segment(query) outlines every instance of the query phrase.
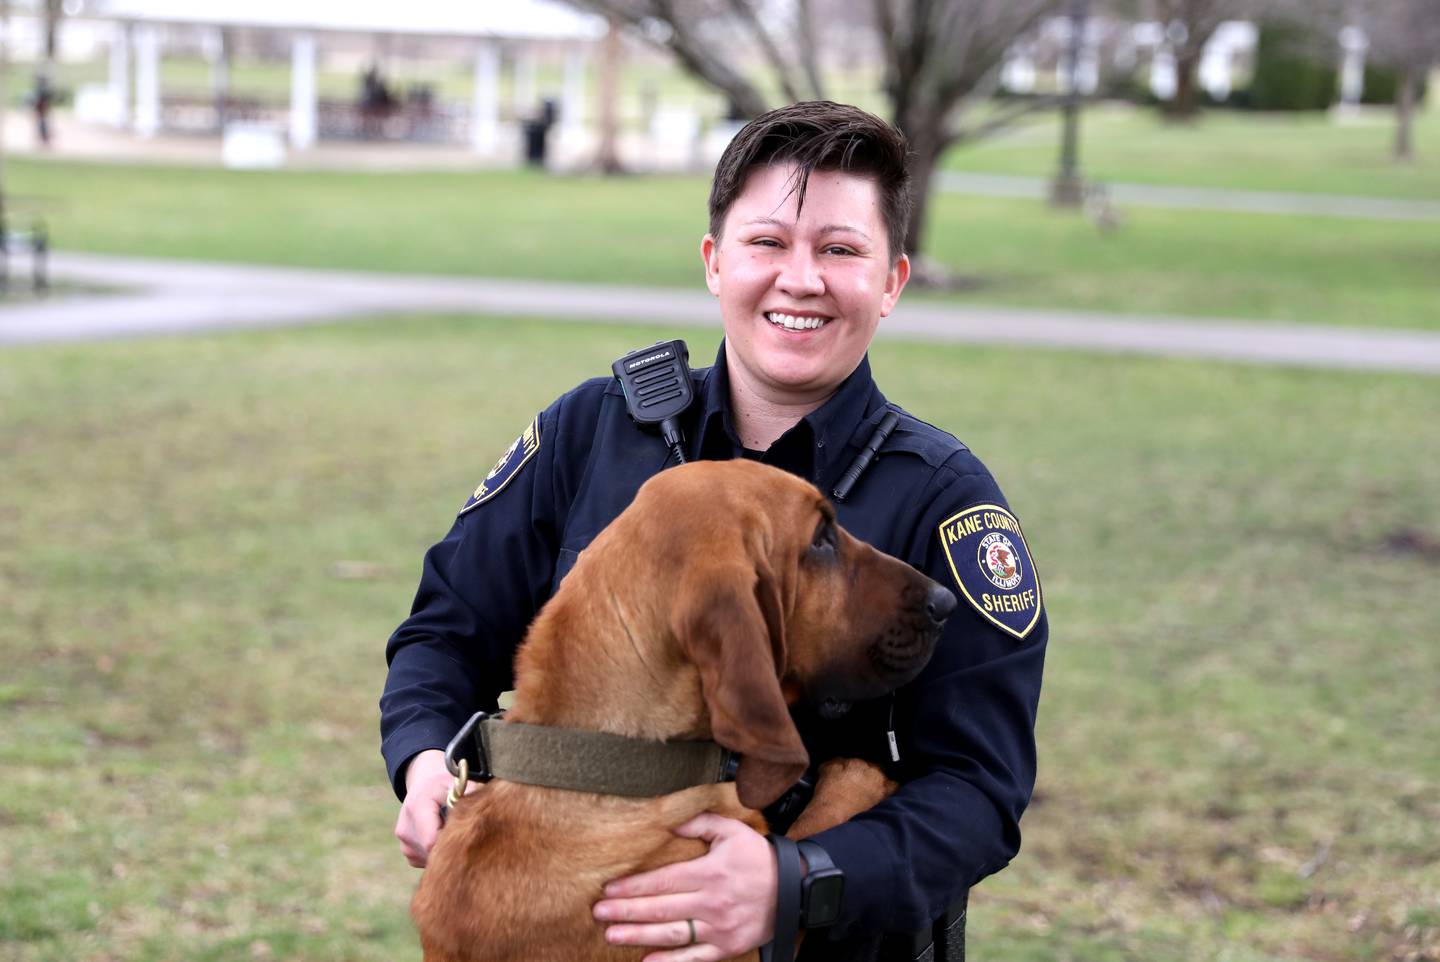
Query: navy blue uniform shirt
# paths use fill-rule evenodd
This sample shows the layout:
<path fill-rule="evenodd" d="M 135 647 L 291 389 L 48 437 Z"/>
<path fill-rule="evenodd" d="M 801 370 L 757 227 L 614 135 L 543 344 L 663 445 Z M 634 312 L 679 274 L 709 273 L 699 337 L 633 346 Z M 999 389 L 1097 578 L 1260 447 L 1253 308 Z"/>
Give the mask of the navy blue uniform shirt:
<path fill-rule="evenodd" d="M 836 514 L 849 533 L 915 566 L 956 593 L 959 601 L 923 674 L 892 696 L 856 705 L 839 721 L 824 721 L 797 709 L 797 721 L 814 763 L 832 757 L 863 757 L 883 764 L 903 786 L 896 794 L 865 814 L 815 837 L 847 876 L 842 912 L 829 937 L 922 930 L 965 888 L 1005 866 L 1020 848 L 1019 818 L 1032 793 L 1036 764 L 1034 730 L 1047 631 L 1040 591 L 1023 539 L 995 481 L 977 458 L 955 438 L 888 403 L 872 379 L 867 358 L 828 401 L 777 440 L 760 458 L 812 481 L 828 495 L 888 410 L 900 413 L 898 425 Z M 588 380 L 546 408 L 472 497 L 447 535 L 427 552 L 413 609 L 386 646 L 390 668 L 381 702 L 382 750 L 396 794 L 403 798 L 405 763 L 421 750 L 443 747 L 474 710 L 495 710 L 499 694 L 513 687 L 512 659 L 529 623 L 592 539 L 628 505 L 643 482 L 666 466 L 671 456 L 657 434 L 635 427 L 613 378 Z M 684 420 L 690 459 L 726 459 L 744 455 L 731 421 L 723 344 L 715 366 L 695 372 L 698 402 Z"/>

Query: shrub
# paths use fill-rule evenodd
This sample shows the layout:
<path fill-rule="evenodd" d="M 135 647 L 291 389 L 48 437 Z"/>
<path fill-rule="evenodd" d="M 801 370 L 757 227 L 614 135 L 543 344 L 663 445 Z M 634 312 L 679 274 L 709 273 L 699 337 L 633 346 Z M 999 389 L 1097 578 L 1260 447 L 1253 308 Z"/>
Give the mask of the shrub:
<path fill-rule="evenodd" d="M 1307 28 L 1287 23 L 1268 23 L 1261 26 L 1258 44 L 1254 77 L 1249 90 L 1249 104 L 1258 110 L 1326 110 L 1337 100 L 1337 70 L 1327 62 L 1333 58 L 1328 44 Z"/>
<path fill-rule="evenodd" d="M 1393 105 L 1397 99 L 1400 76 L 1399 71 L 1386 67 L 1367 64 L 1364 71 L 1363 90 L 1361 98 L 1362 103 L 1378 105 Z M 1428 86 L 1427 78 L 1422 78 L 1417 95 L 1417 102 L 1424 103 Z"/>

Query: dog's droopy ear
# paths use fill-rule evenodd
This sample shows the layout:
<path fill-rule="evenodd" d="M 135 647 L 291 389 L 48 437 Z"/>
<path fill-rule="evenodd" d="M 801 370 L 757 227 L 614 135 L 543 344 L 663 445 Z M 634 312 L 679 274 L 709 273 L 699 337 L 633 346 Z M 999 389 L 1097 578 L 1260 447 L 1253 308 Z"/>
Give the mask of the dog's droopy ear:
<path fill-rule="evenodd" d="M 808 765 L 808 756 L 789 714 L 779 682 L 782 655 L 757 599 L 757 574 L 753 569 L 738 565 L 714 566 L 691 572 L 685 577 L 674 611 L 672 627 L 684 652 L 698 668 L 715 741 L 742 756 L 736 779 L 740 803 L 759 810 L 775 800 L 798 780 Z"/>

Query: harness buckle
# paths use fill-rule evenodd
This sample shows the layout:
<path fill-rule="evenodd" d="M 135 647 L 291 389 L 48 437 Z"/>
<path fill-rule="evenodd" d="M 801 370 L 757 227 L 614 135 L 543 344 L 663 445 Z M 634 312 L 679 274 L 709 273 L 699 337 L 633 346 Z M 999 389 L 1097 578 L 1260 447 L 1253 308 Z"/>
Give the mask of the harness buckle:
<path fill-rule="evenodd" d="M 461 780 L 488 782 L 493 776 L 489 767 L 481 730 L 482 723 L 487 719 L 500 717 L 504 712 L 492 714 L 479 710 L 466 722 L 451 740 L 445 750 L 445 762 L 448 771 L 457 778 L 457 788 Z"/>

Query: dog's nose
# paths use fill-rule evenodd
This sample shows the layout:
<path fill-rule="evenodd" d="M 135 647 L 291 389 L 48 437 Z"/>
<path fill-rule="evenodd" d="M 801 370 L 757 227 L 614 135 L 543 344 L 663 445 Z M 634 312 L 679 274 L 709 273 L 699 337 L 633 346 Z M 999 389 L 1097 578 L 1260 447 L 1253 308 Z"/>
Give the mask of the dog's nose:
<path fill-rule="evenodd" d="M 927 614 L 934 623 L 941 625 L 954 610 L 957 604 L 957 600 L 952 592 L 938 584 L 933 584 L 927 593 L 925 606 Z"/>

